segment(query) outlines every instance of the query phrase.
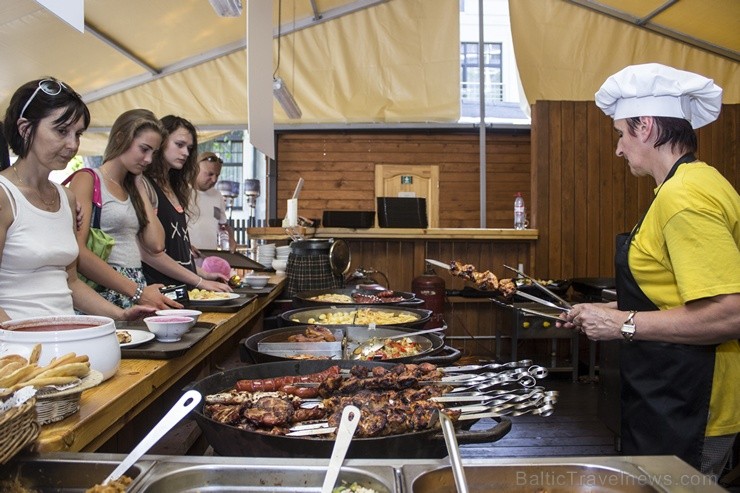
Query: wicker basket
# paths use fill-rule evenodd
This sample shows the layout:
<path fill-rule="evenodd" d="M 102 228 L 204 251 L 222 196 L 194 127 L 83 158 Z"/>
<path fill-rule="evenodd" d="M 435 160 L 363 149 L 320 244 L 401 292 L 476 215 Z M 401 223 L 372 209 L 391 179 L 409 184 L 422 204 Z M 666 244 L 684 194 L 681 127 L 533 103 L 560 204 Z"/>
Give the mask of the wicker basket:
<path fill-rule="evenodd" d="M 103 380 L 102 373 L 92 369 L 89 374 L 83 378 L 80 384 L 70 389 L 59 391 L 41 391 L 36 394 L 36 406 L 37 422 L 42 425 L 59 421 L 73 414 L 79 410 L 82 392 L 87 389 L 96 386 Z"/>
<path fill-rule="evenodd" d="M 18 407 L 15 407 L 0 415 L 0 464 L 4 464 L 29 444 L 35 441 L 40 432 L 40 425 L 37 421 L 36 416 L 36 398 L 31 398 Z"/>

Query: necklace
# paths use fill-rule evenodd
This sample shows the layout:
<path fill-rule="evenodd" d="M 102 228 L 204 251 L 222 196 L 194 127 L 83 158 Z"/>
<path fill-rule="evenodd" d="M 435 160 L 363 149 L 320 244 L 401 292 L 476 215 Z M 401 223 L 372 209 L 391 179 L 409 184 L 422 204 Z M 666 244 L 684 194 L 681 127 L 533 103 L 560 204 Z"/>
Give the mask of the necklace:
<path fill-rule="evenodd" d="M 98 168 L 100 169 L 103 174 L 105 179 L 112 183 L 116 185 L 120 188 L 122 189 L 123 188 L 122 185 L 111 178 L 110 177 L 107 173 L 103 167 Z"/>
<path fill-rule="evenodd" d="M 48 211 L 53 211 L 56 203 L 56 190 L 52 185 L 52 197 L 51 201 L 45 200 L 38 188 L 33 187 L 25 182 L 25 181 L 21 176 L 18 170 L 18 166 L 12 166 L 15 175 L 19 183 L 32 189 L 41 202 L 44 204 L 44 208 Z"/>

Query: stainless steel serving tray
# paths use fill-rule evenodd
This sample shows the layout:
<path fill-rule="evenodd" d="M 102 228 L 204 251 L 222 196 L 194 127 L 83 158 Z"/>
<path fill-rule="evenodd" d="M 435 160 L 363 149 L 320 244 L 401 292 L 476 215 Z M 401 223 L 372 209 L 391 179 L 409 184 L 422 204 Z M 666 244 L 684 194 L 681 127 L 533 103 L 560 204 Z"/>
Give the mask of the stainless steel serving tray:
<path fill-rule="evenodd" d="M 691 491 L 719 493 L 725 490 L 678 458 L 669 456 L 611 457 L 594 457 L 462 459 L 470 492 L 532 492 L 536 491 L 610 493 L 685 493 Z M 237 457 L 157 456 L 143 456 L 126 474 L 136 478 L 126 492 L 136 493 L 228 491 L 239 492 L 281 493 L 320 492 L 329 459 L 306 459 Z M 123 454 L 54 453 L 16 458 L 0 468 L 0 480 L 19 477 L 21 482 L 39 491 L 80 492 L 103 480 L 123 458 Z M 437 459 L 347 459 L 340 472 L 339 481 L 355 482 L 383 493 L 455 493 L 455 485 L 447 458 Z"/>

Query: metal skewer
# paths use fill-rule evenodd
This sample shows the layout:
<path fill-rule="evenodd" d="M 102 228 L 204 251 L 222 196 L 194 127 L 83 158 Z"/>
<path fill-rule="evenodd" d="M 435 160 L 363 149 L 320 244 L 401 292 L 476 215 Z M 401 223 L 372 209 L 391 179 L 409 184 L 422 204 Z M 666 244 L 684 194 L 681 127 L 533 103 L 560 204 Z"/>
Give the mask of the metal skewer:
<path fill-rule="evenodd" d="M 531 281 L 536 287 L 545 292 L 551 296 L 558 301 L 561 305 L 570 309 L 572 306 L 571 304 L 549 289 L 530 276 L 516 268 L 503 264 L 504 267 Z M 519 294 L 519 291 L 516 292 Z"/>

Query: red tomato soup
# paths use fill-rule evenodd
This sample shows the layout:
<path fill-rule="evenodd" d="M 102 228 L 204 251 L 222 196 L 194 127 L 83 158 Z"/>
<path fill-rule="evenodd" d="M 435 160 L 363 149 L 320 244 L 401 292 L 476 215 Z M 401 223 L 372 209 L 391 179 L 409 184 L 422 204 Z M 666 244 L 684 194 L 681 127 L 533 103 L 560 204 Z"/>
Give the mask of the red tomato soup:
<path fill-rule="evenodd" d="M 97 327 L 97 325 L 81 324 L 57 324 L 53 325 L 41 325 L 37 326 L 21 327 L 10 329 L 15 332 L 45 332 L 62 331 L 82 329 Z"/>

